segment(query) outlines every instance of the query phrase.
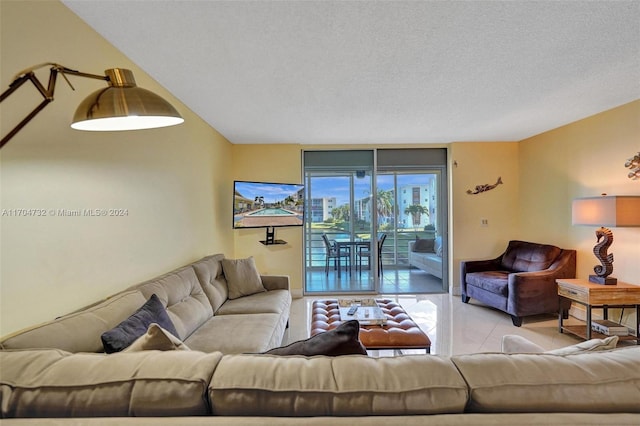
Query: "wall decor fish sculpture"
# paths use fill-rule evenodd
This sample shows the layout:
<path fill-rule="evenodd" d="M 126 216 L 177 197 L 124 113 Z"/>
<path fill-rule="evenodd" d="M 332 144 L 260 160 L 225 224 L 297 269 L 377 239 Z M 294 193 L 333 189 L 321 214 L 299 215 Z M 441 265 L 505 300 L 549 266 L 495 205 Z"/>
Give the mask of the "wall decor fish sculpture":
<path fill-rule="evenodd" d="M 466 190 L 467 194 L 475 195 L 484 192 L 491 190 L 495 188 L 500 184 L 503 184 L 501 177 L 498 177 L 496 184 L 490 185 L 491 184 L 477 185 L 474 190 Z"/>

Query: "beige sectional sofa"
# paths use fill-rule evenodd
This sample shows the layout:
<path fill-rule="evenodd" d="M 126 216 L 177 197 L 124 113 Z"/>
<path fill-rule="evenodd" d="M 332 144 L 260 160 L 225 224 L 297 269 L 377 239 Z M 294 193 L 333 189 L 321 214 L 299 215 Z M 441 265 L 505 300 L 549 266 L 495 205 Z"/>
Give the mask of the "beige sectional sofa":
<path fill-rule="evenodd" d="M 281 345 L 290 313 L 291 299 L 288 276 L 260 276 L 261 291 L 248 295 L 229 299 L 230 287 L 222 266 L 224 254 L 209 256 L 159 277 L 134 286 L 90 307 L 4 338 L 0 342 L 1 349 L 54 348 L 70 352 L 103 352 L 102 333 L 111 330 L 137 310 L 154 294 L 160 299 L 181 340 L 191 349 L 204 352 L 239 353 L 260 353 Z M 238 297 L 236 289 L 231 288 L 232 293 Z"/>
<path fill-rule="evenodd" d="M 109 355 L 93 353 L 71 353 L 59 350 L 16 350 L 0 352 L 0 412 L 6 425 L 93 424 L 240 425 L 385 425 L 391 424 L 556 425 L 640 425 L 640 346 L 615 350 L 567 355 L 486 353 L 453 356 L 415 355 L 375 358 L 359 355 L 306 357 L 190 351 L 164 351 L 121 352 Z"/>

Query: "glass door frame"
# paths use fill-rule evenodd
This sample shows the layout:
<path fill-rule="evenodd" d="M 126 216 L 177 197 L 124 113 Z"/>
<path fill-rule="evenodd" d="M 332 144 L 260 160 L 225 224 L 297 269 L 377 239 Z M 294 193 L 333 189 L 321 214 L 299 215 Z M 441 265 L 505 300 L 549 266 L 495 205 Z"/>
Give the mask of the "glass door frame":
<path fill-rule="evenodd" d="M 449 273 L 449 229 L 450 225 L 449 212 L 449 187 L 448 166 L 447 162 L 437 165 L 399 166 L 392 170 L 378 170 L 378 148 L 370 149 L 361 149 L 355 148 L 340 150 L 321 150 L 325 151 L 371 151 L 373 156 L 371 175 L 371 256 L 370 260 L 373 283 L 373 289 L 350 294 L 380 294 L 381 286 L 381 278 L 378 274 L 378 234 L 377 193 L 378 188 L 377 181 L 378 174 L 394 173 L 394 188 L 397 188 L 397 175 L 405 172 L 409 174 L 429 173 L 429 171 L 438 171 L 437 190 L 437 210 L 439 227 L 442 237 L 442 289 L 443 293 L 451 293 L 451 287 Z M 307 291 L 307 252 L 311 253 L 310 227 L 305 222 L 303 239 L 304 245 L 304 252 L 302 257 L 303 267 L 303 295 L 316 295 L 320 293 Z M 353 236 L 355 223 L 354 216 L 354 193 L 353 176 L 350 178 L 350 219 L 349 232 Z M 305 164 L 305 152 L 319 150 L 306 150 L 302 149 L 301 154 L 302 176 L 307 187 L 307 174 Z M 395 231 L 397 236 L 398 206 L 398 195 L 396 194 L 394 202 L 394 215 Z M 398 240 L 394 238 L 394 263 L 398 263 Z M 309 189 L 305 189 L 306 202 L 311 209 L 311 202 Z M 448 151 L 445 155 L 448 162 Z M 431 148 L 418 148 L 426 150 Z"/>

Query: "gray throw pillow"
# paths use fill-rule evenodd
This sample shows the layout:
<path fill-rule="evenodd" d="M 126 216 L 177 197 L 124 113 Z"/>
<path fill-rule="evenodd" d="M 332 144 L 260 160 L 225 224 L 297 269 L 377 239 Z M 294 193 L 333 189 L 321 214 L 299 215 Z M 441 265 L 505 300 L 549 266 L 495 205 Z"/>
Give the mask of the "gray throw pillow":
<path fill-rule="evenodd" d="M 358 320 L 350 320 L 339 325 L 335 329 L 320 333 L 308 339 L 292 343 L 286 346 L 273 349 L 264 353 L 272 355 L 302 355 L 306 356 L 323 355 L 329 356 L 350 355 L 354 354 L 367 355 L 366 349 L 359 340 L 359 332 L 360 328 Z"/>
<path fill-rule="evenodd" d="M 415 243 L 414 243 L 412 251 L 414 252 L 425 253 L 433 253 L 434 251 L 434 244 L 435 240 L 433 239 L 416 239 Z"/>
<path fill-rule="evenodd" d="M 222 259 L 221 263 L 228 286 L 228 299 L 236 299 L 240 297 L 266 291 L 263 285 L 253 257 L 243 259 Z"/>
<path fill-rule="evenodd" d="M 132 315 L 117 326 L 101 335 L 101 339 L 106 353 L 112 353 L 121 351 L 131 345 L 134 341 L 147 332 L 148 327 L 154 322 L 177 337 L 178 335 L 174 325 L 168 315 L 164 306 L 156 294 L 153 294 L 145 304 Z"/>

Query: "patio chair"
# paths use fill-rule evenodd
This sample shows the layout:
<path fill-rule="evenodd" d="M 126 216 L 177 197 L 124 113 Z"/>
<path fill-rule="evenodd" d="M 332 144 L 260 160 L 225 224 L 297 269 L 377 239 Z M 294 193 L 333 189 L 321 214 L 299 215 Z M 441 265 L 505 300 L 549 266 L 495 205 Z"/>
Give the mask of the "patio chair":
<path fill-rule="evenodd" d="M 345 258 L 345 272 L 347 269 L 351 270 L 351 252 L 349 247 L 342 247 L 340 250 L 335 243 L 331 243 L 325 233 L 323 233 L 322 236 L 326 251 L 325 262 L 325 273 L 328 277 L 329 265 L 330 259 L 334 259 L 334 270 L 337 270 L 339 264 L 341 263 L 341 259 Z"/>
<path fill-rule="evenodd" d="M 356 266 L 357 270 L 359 267 L 359 273 L 361 276 L 362 270 L 362 259 L 367 257 L 369 268 L 371 264 L 371 245 L 366 246 L 360 246 L 357 252 L 358 262 Z M 383 270 L 382 259 L 382 251 L 383 245 L 387 235 L 384 233 L 378 237 L 378 277 L 382 274 Z"/>

